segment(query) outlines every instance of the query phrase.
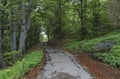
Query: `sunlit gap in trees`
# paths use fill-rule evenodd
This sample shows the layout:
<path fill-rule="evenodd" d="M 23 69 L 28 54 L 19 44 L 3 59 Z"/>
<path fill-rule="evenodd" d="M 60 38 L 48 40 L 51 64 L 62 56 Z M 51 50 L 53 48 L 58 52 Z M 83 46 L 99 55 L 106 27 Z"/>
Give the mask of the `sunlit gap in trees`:
<path fill-rule="evenodd" d="M 43 42 L 47 42 L 48 40 L 48 36 L 45 31 L 45 28 L 41 27 L 41 35 L 40 40 Z"/>
<path fill-rule="evenodd" d="M 44 31 L 41 32 L 41 38 L 42 36 L 41 40 L 44 42 L 48 41 L 48 37 Z"/>

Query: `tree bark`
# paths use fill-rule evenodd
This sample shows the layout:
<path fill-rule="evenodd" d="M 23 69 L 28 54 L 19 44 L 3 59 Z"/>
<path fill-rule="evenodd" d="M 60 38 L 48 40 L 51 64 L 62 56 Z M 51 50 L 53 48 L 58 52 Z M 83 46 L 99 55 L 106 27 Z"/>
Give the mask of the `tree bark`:
<path fill-rule="evenodd" d="M 16 33 L 17 35 L 17 27 L 16 29 L 15 24 L 13 24 L 14 29 L 12 29 L 11 34 L 11 51 L 13 51 L 17 50 L 17 46 L 16 45 L 17 41 L 16 37 L 17 37 Z"/>
<path fill-rule="evenodd" d="M 93 24 L 95 27 L 99 25 L 100 23 L 99 24 L 100 20 L 100 1 L 98 0 L 96 0 L 92 2 L 93 14 Z"/>
<path fill-rule="evenodd" d="M 14 12 L 13 3 L 11 6 L 10 19 L 10 27 L 11 37 L 10 35 L 11 39 L 11 51 L 13 51 L 17 50 L 17 45 L 16 47 L 17 42 L 17 38 L 16 40 L 17 36 L 17 27 L 15 22 L 13 22 L 14 17 L 12 16 L 15 15 L 15 10 Z M 11 3 L 12 3 L 12 2 L 11 1 Z"/>
<path fill-rule="evenodd" d="M 62 18 L 61 20 L 62 16 L 62 12 L 61 14 L 62 7 L 61 9 L 62 5 L 62 4 L 61 0 L 59 0 L 59 5 L 58 3 L 59 7 L 59 18 L 58 16 L 59 24 L 59 37 L 61 40 L 63 36 L 62 31 Z"/>
<path fill-rule="evenodd" d="M 0 23 L 0 68 L 5 68 L 5 66 L 2 55 L 3 54 L 3 50 L 4 40 L 4 32 L 5 18 L 4 14 L 5 15 L 4 9 L 1 9 Z M 0 1 L 0 3 L 4 5 L 5 7 L 6 3 L 6 0 L 2 1 Z"/>
<path fill-rule="evenodd" d="M 2 27 L 0 25 L 0 68 L 4 68 L 5 66 L 3 61 L 2 52 L 2 48 L 3 50 L 2 46 L 3 42 L 2 37 Z"/>
<path fill-rule="evenodd" d="M 29 0 L 29 5 L 28 5 L 27 13 L 26 13 L 26 6 L 25 6 L 25 3 L 23 1 L 21 5 L 21 9 L 22 9 L 22 25 L 21 25 L 20 39 L 19 39 L 19 55 L 22 56 L 24 53 L 25 52 L 25 48 L 26 48 L 26 37 L 27 37 L 27 32 L 31 25 L 31 22 L 30 19 L 32 18 L 30 16 L 31 15 L 31 5 L 32 5 L 32 0 Z M 27 15 L 26 15 L 27 14 Z"/>
<path fill-rule="evenodd" d="M 25 51 L 25 44 L 27 33 L 26 19 L 25 12 L 25 3 L 23 1 L 21 5 L 22 13 L 22 22 L 20 35 L 19 42 L 19 56 L 23 56 L 23 52 Z"/>

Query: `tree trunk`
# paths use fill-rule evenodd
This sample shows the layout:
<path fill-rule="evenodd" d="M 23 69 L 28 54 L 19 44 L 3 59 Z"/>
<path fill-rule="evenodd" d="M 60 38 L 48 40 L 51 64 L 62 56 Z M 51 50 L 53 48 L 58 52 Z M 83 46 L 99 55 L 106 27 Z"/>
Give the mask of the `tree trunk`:
<path fill-rule="evenodd" d="M 15 24 L 12 25 L 15 27 L 12 31 L 11 34 L 11 51 L 13 51 L 17 50 L 17 46 L 16 45 L 17 41 L 16 37 L 17 37 L 16 33 L 17 35 L 17 30 L 15 26 Z"/>
<path fill-rule="evenodd" d="M 12 16 L 15 15 L 15 11 L 13 11 L 14 9 L 12 6 L 14 5 L 11 6 L 10 19 L 10 27 L 11 37 L 10 35 L 11 39 L 11 51 L 13 51 L 17 50 L 17 45 L 16 47 L 17 41 L 16 37 L 17 39 L 17 27 L 15 22 L 13 22 L 14 17 Z"/>
<path fill-rule="evenodd" d="M 63 38 L 62 29 L 62 17 L 61 19 L 62 15 L 62 12 L 61 14 L 62 6 L 61 8 L 62 4 L 61 0 L 57 0 L 57 4 L 55 12 L 56 21 L 55 19 L 56 24 L 55 22 L 55 28 L 53 34 L 54 32 L 54 38 L 57 39 L 62 39 Z"/>
<path fill-rule="evenodd" d="M 4 68 L 5 66 L 3 60 L 2 53 L 2 51 L 3 47 L 2 49 L 3 44 L 2 33 L 2 27 L 0 25 L 0 68 Z"/>
<path fill-rule="evenodd" d="M 25 6 L 25 3 L 23 1 L 21 5 L 21 8 L 22 8 L 22 25 L 21 25 L 21 33 L 20 33 L 20 39 L 19 39 L 19 54 L 21 57 L 24 54 L 25 51 L 25 48 L 26 48 L 26 37 L 27 37 L 27 32 L 31 25 L 31 22 L 30 19 L 32 18 L 30 16 L 31 15 L 31 5 L 32 5 L 32 0 L 29 1 L 28 10 L 26 14 L 26 6 Z M 27 14 L 27 15 L 26 15 Z"/>
<path fill-rule="evenodd" d="M 23 1 L 21 5 L 22 11 L 22 22 L 20 35 L 19 42 L 19 56 L 22 56 L 24 51 L 25 51 L 25 44 L 26 40 L 27 32 L 26 20 L 25 16 L 26 18 L 25 13 L 25 3 Z"/>
<path fill-rule="evenodd" d="M 3 49 L 4 39 L 3 41 L 4 37 L 4 16 L 5 12 L 4 14 L 4 9 L 1 9 L 0 24 L 0 68 L 5 68 L 5 66 L 2 55 L 3 53 Z M 0 1 L 0 4 L 1 2 L 4 6 L 5 5 L 5 1 Z"/>
<path fill-rule="evenodd" d="M 59 18 L 58 16 L 59 24 L 59 37 L 61 40 L 63 36 L 62 31 L 62 22 L 61 17 L 62 19 L 62 12 L 61 14 L 62 7 L 61 9 L 62 4 L 61 0 L 59 0 Z"/>
<path fill-rule="evenodd" d="M 80 4 L 78 4 L 78 8 L 77 6 L 76 9 L 78 13 L 79 18 L 81 23 L 81 27 L 79 28 L 79 32 L 81 36 L 81 39 L 84 39 L 86 36 L 87 35 L 86 24 L 87 18 L 86 20 L 87 15 L 86 17 L 87 4 L 87 0 L 80 0 L 80 2 L 79 0 Z M 80 9 L 79 7 L 80 6 Z"/>
<path fill-rule="evenodd" d="M 99 24 L 100 20 L 99 22 L 100 18 L 100 1 L 98 0 L 96 0 L 92 2 L 93 14 L 93 26 L 95 26 L 95 27 L 99 25 L 100 23 Z"/>

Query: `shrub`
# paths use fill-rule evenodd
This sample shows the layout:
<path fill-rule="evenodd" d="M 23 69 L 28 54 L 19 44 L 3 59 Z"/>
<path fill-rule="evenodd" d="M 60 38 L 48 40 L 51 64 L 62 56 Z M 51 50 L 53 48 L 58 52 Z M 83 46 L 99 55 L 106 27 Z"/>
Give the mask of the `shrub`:
<path fill-rule="evenodd" d="M 43 52 L 41 51 L 35 51 L 33 52 L 32 52 L 27 55 L 20 61 L 16 62 L 13 66 L 8 68 L 4 70 L 1 70 L 0 73 L 0 79 L 17 79 L 22 75 L 23 75 L 27 72 L 28 72 L 29 69 L 33 67 L 34 67 L 40 63 L 43 57 Z"/>
<path fill-rule="evenodd" d="M 84 50 L 85 50 L 89 51 L 94 52 L 93 49 L 93 47 L 97 45 L 98 43 L 103 42 L 107 40 L 112 40 L 116 42 L 115 46 L 113 47 L 112 48 L 108 53 L 104 52 L 103 53 L 95 52 L 95 55 L 104 62 L 116 67 L 120 67 L 120 32 L 119 31 L 117 32 L 113 32 L 97 38 L 89 39 L 81 41 L 79 41 L 73 40 L 75 41 L 71 40 L 73 41 L 68 41 L 68 44 L 64 47 L 71 49 L 78 49 L 80 45 Z"/>
<path fill-rule="evenodd" d="M 20 52 L 16 51 L 11 51 L 13 52 L 7 52 L 3 54 L 3 58 L 5 63 L 7 64 L 5 65 L 12 65 L 17 61 L 17 57 L 15 56 Z"/>

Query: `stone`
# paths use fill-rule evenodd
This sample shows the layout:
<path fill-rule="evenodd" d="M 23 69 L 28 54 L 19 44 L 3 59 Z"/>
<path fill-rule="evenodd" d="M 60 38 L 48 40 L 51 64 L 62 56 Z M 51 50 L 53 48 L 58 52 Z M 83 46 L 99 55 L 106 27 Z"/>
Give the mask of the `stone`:
<path fill-rule="evenodd" d="M 112 48 L 114 45 L 115 47 L 116 42 L 112 40 L 107 40 L 102 42 L 101 42 L 97 44 L 97 45 L 93 47 L 93 50 L 96 52 L 102 52 L 100 53 L 104 52 L 106 53 L 109 52 Z"/>

